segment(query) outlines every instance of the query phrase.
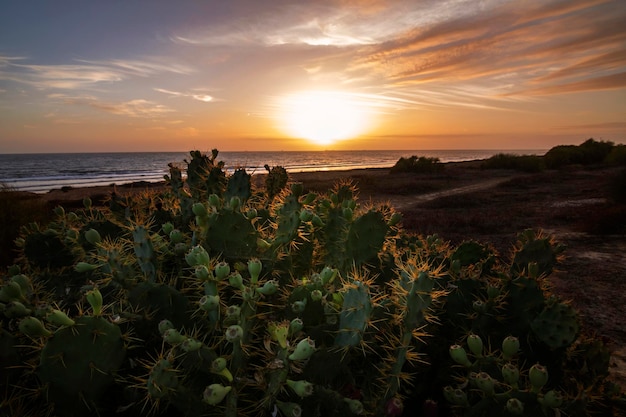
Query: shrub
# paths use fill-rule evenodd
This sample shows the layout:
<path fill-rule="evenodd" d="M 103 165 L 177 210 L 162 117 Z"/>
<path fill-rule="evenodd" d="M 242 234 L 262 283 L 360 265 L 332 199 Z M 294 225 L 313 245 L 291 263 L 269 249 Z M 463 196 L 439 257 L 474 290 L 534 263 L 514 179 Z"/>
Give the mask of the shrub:
<path fill-rule="evenodd" d="M 508 169 L 526 172 L 542 172 L 545 168 L 545 164 L 542 157 L 534 155 L 516 155 L 500 153 L 489 158 L 481 163 L 481 168 L 486 169 Z"/>
<path fill-rule="evenodd" d="M 442 171 L 444 166 L 440 162 L 439 158 L 422 156 L 418 157 L 414 155 L 409 158 L 401 157 L 391 169 L 391 173 L 400 173 L 404 172 L 417 173 L 433 173 Z"/>
<path fill-rule="evenodd" d="M 551 169 L 558 169 L 565 166 L 578 164 L 587 165 L 603 163 L 611 153 L 615 143 L 608 141 L 595 141 L 592 137 L 580 145 L 559 145 L 549 150 L 544 157 L 546 166 Z"/>
<path fill-rule="evenodd" d="M 607 156 L 605 160 L 607 164 L 612 165 L 626 165 L 626 145 L 620 144 L 615 146 Z"/>
<path fill-rule="evenodd" d="M 550 169 L 558 169 L 568 165 L 578 164 L 582 164 L 584 159 L 583 152 L 577 145 L 560 145 L 550 149 L 544 156 L 546 167 Z"/>

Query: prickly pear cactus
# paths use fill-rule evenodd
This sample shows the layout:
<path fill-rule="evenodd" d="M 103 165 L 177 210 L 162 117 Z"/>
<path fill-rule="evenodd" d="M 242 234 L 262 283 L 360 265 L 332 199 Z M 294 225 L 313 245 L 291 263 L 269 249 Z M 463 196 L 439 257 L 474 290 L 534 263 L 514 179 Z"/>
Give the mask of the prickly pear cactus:
<path fill-rule="evenodd" d="M 354 185 L 341 183 L 327 193 L 303 193 L 303 184 L 291 183 L 285 169 L 268 169 L 266 189 L 256 189 L 244 169 L 228 176 L 216 150 L 209 157 L 193 150 L 185 170 L 171 164 L 167 190 L 138 197 L 117 197 L 112 207 L 94 207 L 90 201 L 72 213 L 58 208 L 53 223 L 26 227 L 18 242 L 21 250 L 14 266 L 0 274 L 0 391 L 6 396 L 0 404 L 0 414 L 74 416 L 88 413 L 163 416 L 394 416 L 432 413 L 455 416 L 547 415 L 583 416 L 621 411 L 625 394 L 607 379 L 610 354 L 602 340 L 585 335 L 574 308 L 550 293 L 549 277 L 564 247 L 539 232 L 522 231 L 510 259 L 500 256 L 487 244 L 468 241 L 455 248 L 437 236 L 413 236 L 401 231 L 400 215 L 388 207 L 361 206 Z"/>
<path fill-rule="evenodd" d="M 126 353 L 125 345 L 120 328 L 105 318 L 84 316 L 76 319 L 74 324 L 60 328 L 50 336 L 42 349 L 37 374 L 42 383 L 47 387 L 45 394 L 46 398 L 55 405 L 55 412 L 66 415 L 97 411 L 107 403 L 107 392 L 114 383 L 115 377 L 124 360 Z"/>

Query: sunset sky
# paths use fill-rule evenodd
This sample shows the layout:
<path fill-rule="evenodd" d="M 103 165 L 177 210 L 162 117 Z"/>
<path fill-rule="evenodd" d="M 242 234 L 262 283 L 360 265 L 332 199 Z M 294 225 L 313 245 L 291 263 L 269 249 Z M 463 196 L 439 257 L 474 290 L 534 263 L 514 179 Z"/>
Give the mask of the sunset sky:
<path fill-rule="evenodd" d="M 346 149 L 546 149 L 559 144 L 579 144 L 589 137 L 626 144 L 626 0 L 352 0 L 292 1 L 283 0 L 127 1 L 45 1 L 4 1 L 0 7 L 0 153 L 35 152 L 174 151 L 219 149 L 223 151 Z"/>

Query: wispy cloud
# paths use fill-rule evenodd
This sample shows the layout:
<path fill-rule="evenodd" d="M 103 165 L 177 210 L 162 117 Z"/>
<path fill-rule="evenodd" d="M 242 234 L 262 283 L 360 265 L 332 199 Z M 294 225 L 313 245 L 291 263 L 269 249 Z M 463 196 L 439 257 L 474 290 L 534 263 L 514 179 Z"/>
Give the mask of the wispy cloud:
<path fill-rule="evenodd" d="M 174 112 L 174 110 L 166 106 L 147 100 L 141 99 L 137 99 L 121 102 L 110 102 L 102 101 L 94 97 L 86 96 L 81 97 L 63 97 L 63 104 L 82 106 L 86 106 L 101 111 L 112 114 L 123 116 L 139 118 L 157 118 L 169 113 Z"/>
<path fill-rule="evenodd" d="M 154 90 L 161 93 L 171 96 L 175 97 L 179 97 L 192 98 L 192 99 L 207 103 L 217 101 L 217 99 L 211 95 L 201 92 L 178 92 L 159 88 L 155 88 Z"/>
<path fill-rule="evenodd" d="M 375 1 L 321 1 L 303 3 L 285 2 L 252 2 L 245 8 L 246 13 L 223 24 L 215 23 L 208 28 L 194 28 L 172 35 L 173 42 L 196 45 L 214 46 L 218 45 L 231 46 L 260 45 L 272 46 L 281 45 L 299 45 L 343 47 L 376 44 L 396 36 L 398 32 L 420 25 L 447 18 L 451 14 L 463 14 L 477 12 L 471 0 L 436 1 L 430 0 L 412 3 L 374 0 Z M 495 0 L 487 0 L 482 3 L 493 3 Z"/>
<path fill-rule="evenodd" d="M 583 0 L 577 1 L 529 2 L 523 13 L 515 2 L 502 4 L 485 13 L 463 16 L 412 29 L 393 39 L 366 49 L 364 54 L 354 60 L 351 69 L 355 73 L 367 72 L 372 76 L 384 77 L 393 88 L 427 90 L 434 85 L 471 85 L 484 87 L 483 95 L 492 98 L 530 95 L 557 94 L 570 92 L 624 87 L 623 75 L 614 72 L 623 68 L 626 58 L 626 31 L 622 23 L 626 20 L 626 8 L 620 6 L 618 1 Z M 572 82 L 559 83 L 562 78 Z"/>
<path fill-rule="evenodd" d="M 45 89 L 84 90 L 137 77 L 148 77 L 153 75 L 165 73 L 186 74 L 193 72 L 191 68 L 176 64 L 168 65 L 152 60 L 141 61 L 137 60 L 121 60 L 99 61 L 76 60 L 77 64 L 29 64 L 27 59 L 23 57 L 0 57 L 0 79 L 29 85 L 39 89 Z"/>

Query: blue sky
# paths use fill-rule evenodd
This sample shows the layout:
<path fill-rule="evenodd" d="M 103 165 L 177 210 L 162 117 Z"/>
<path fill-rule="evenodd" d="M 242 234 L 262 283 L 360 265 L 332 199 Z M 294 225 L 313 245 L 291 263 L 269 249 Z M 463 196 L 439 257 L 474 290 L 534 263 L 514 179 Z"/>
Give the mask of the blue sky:
<path fill-rule="evenodd" d="M 626 3 L 622 0 L 547 0 L 305 1 L 206 1 L 3 1 L 0 19 L 0 153 L 26 152 L 161 151 L 217 148 L 221 150 L 338 149 L 545 149 L 561 143 L 579 143 L 590 137 L 626 143 Z"/>

